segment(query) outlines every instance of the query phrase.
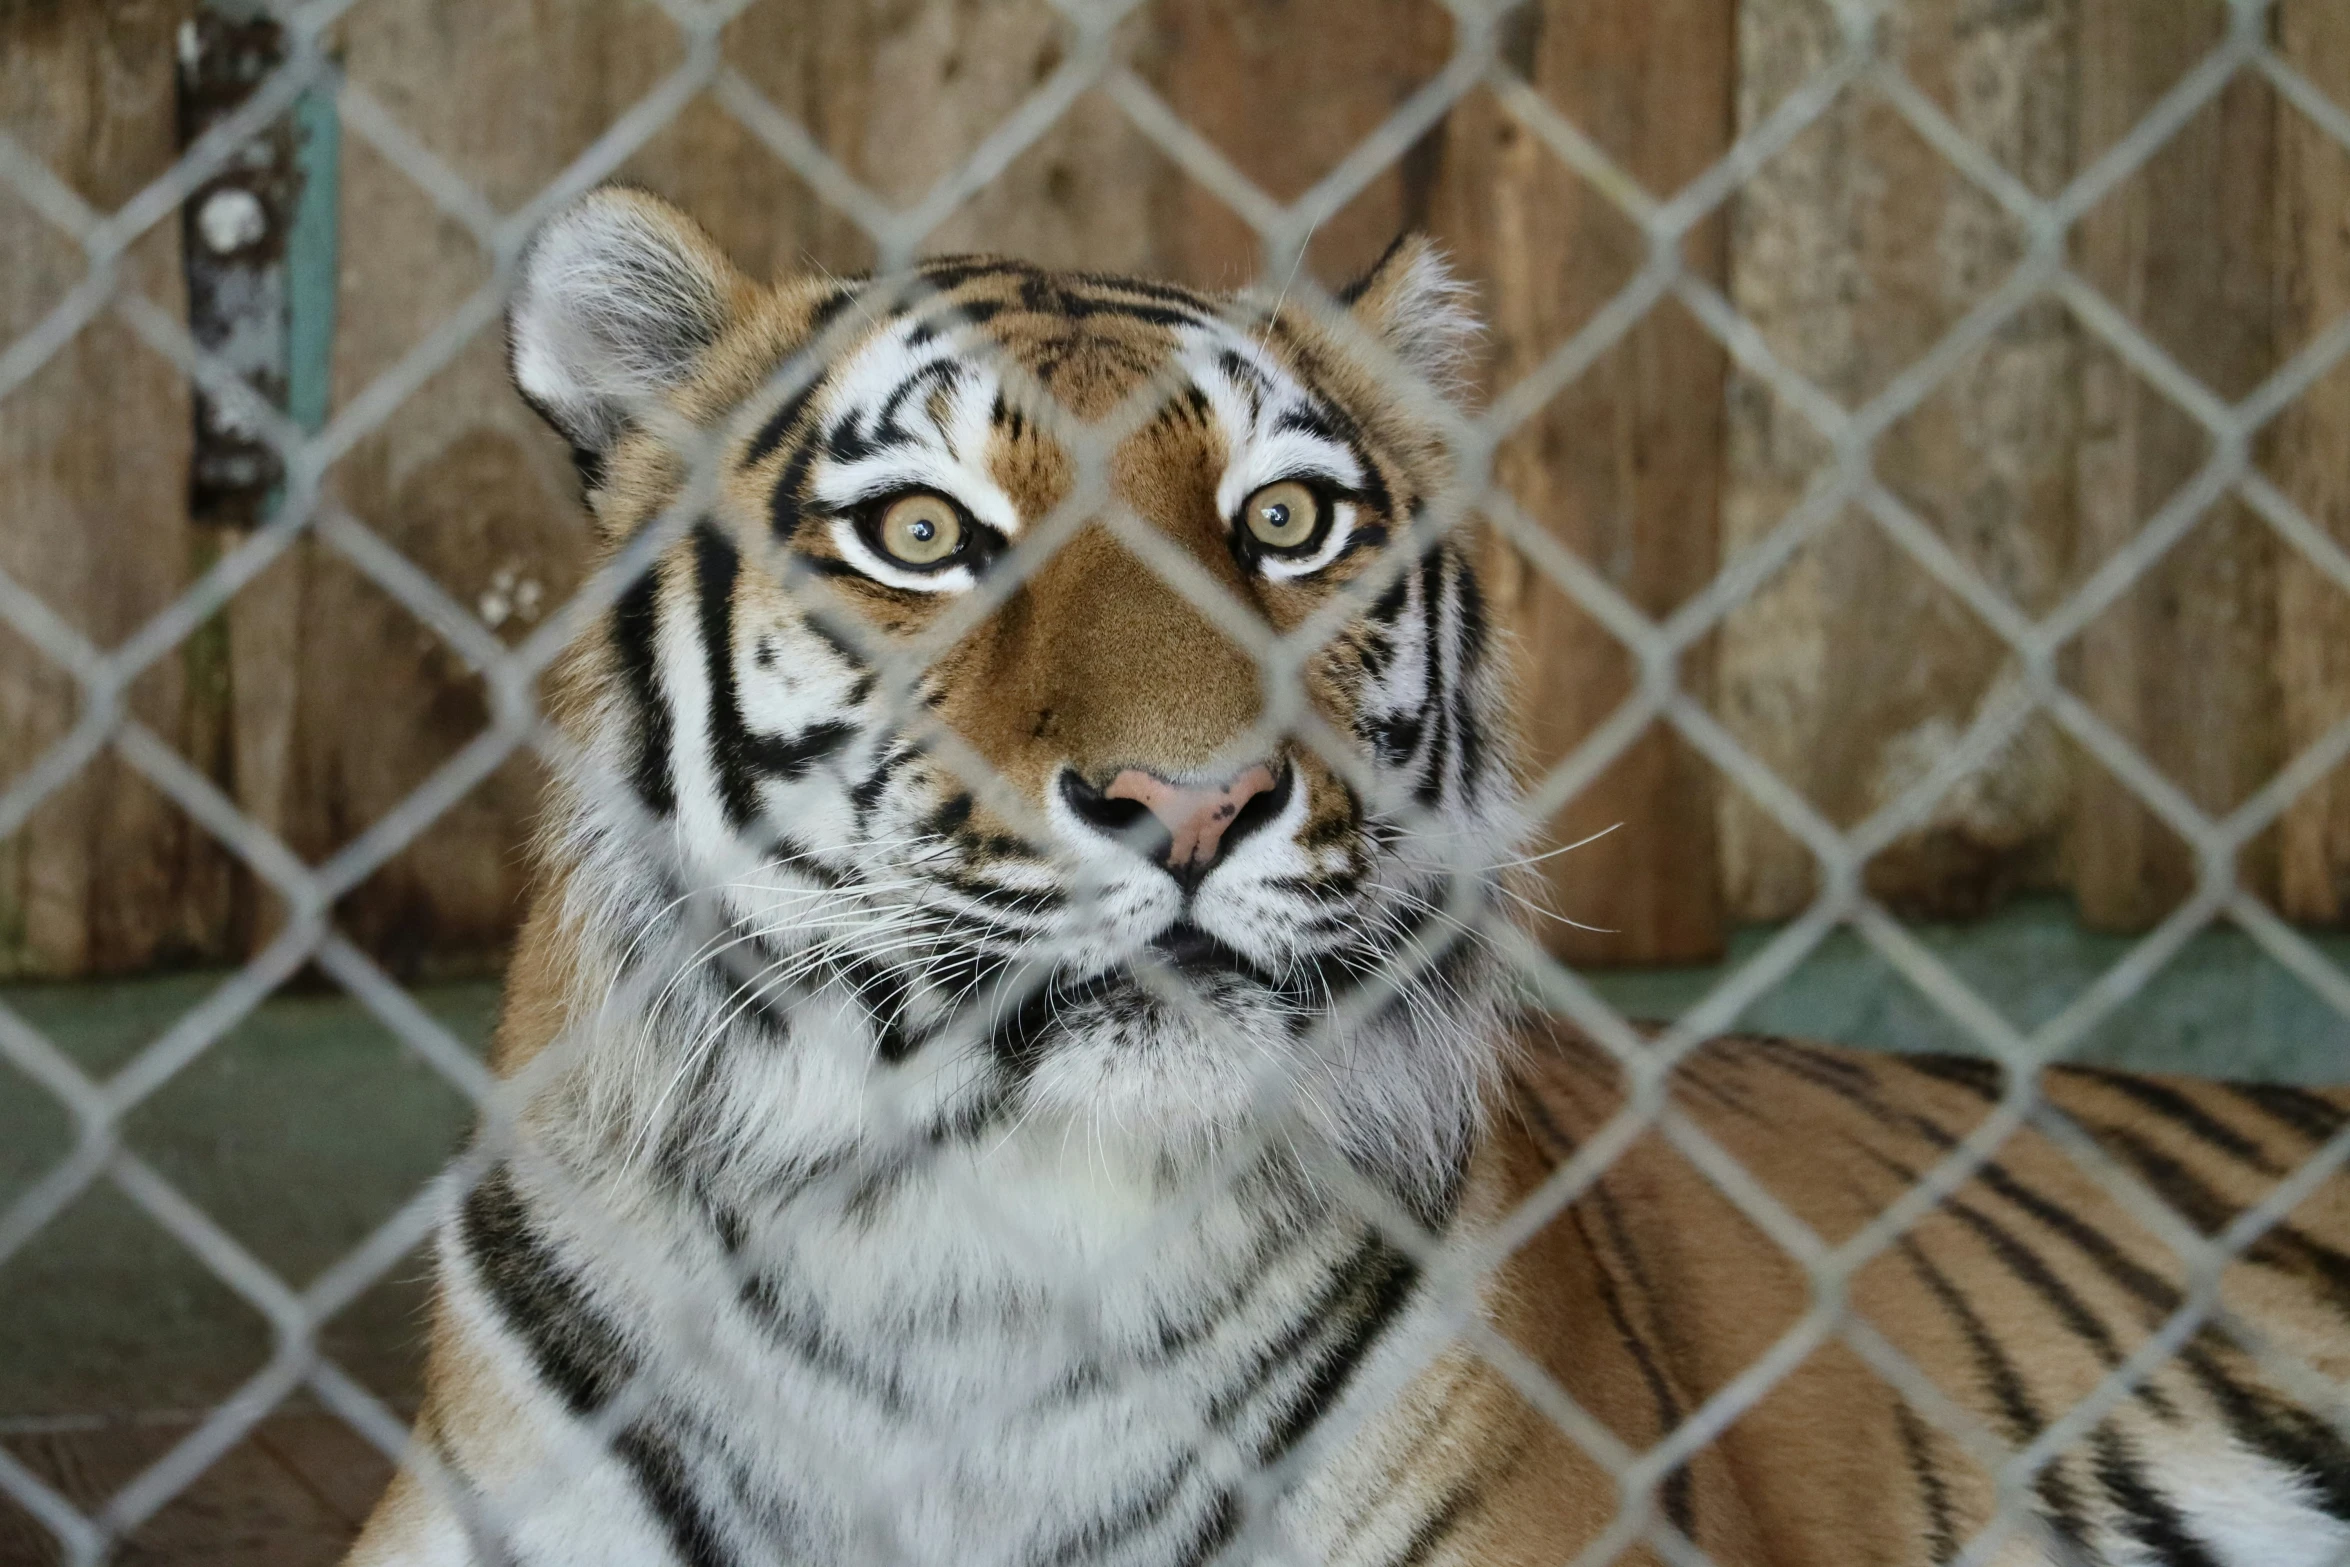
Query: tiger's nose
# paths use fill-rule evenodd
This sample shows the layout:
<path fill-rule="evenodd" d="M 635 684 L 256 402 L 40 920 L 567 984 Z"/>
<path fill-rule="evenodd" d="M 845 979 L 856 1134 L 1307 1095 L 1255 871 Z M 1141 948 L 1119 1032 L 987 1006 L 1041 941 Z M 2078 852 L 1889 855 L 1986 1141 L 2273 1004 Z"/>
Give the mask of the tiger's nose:
<path fill-rule="evenodd" d="M 1279 807 L 1276 774 L 1271 766 L 1257 763 L 1222 785 L 1180 784 L 1138 768 L 1125 768 L 1098 792 L 1071 772 L 1063 775 L 1064 794 L 1075 813 L 1097 829 L 1128 842 L 1159 863 L 1188 888 L 1193 887 L 1248 830 Z M 1242 815 L 1253 802 L 1258 808 Z"/>

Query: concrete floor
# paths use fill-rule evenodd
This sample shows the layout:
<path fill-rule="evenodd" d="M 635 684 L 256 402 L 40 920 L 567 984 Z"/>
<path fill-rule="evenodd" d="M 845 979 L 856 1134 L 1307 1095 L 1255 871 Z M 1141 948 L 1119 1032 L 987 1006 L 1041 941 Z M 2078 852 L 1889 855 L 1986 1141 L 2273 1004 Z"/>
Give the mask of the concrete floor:
<path fill-rule="evenodd" d="M 124 1125 L 126 1141 L 260 1259 L 299 1285 L 356 1244 L 422 1184 L 463 1140 L 472 1116 L 462 1097 L 339 993 L 281 994 L 139 1108 Z M 83 1506 L 96 1507 L 267 1359 L 267 1325 L 119 1193 L 101 1184 L 0 1267 L 0 1445 Z M 121 1548 L 122 1562 L 281 1564 L 333 1563 L 386 1474 L 382 1459 L 335 1420 L 297 1401 L 258 1430 Z M 2238 932 L 2207 931 L 2146 992 L 2085 1042 L 2077 1058 L 2153 1069 L 2307 1082 L 2350 1080 L 2350 1027 Z M 1920 937 L 2022 1027 L 2051 1016 L 2129 948 L 2128 941 L 2081 933 L 2061 899 L 2021 901 L 1985 923 L 1919 930 Z M 1839 933 L 1747 1015 L 1753 1027 L 1896 1050 L 1967 1048 L 1930 1005 L 1849 933 Z M 219 982 L 219 975 L 185 975 L 113 984 L 9 987 L 0 996 L 92 1074 L 110 1074 Z M 323 1342 L 342 1366 L 398 1408 L 413 1407 L 423 1292 L 420 1263 L 410 1258 L 329 1326 Z M 0 1209 L 70 1151 L 70 1121 L 40 1090 L 0 1066 Z M 1719 969 L 1594 974 L 1610 1001 L 1637 1016 L 1669 1017 L 1704 993 Z M 462 1038 L 485 1041 L 496 1005 L 492 982 L 425 987 L 418 998 Z M 0 1567 L 53 1560 L 46 1533 L 0 1501 Z M 2350 972 L 2350 938 L 2324 937 L 2326 955 Z M 1734 943 L 1733 962 L 1768 938 L 1754 931 Z"/>
<path fill-rule="evenodd" d="M 412 1195 L 463 1141 L 473 1117 L 464 1098 L 341 994 L 294 992 L 273 999 L 126 1118 L 124 1141 L 265 1264 L 298 1287 L 351 1249 Z M 0 1267 L 0 1445 L 78 1505 L 92 1510 L 194 1428 L 195 1419 L 264 1364 L 272 1347 L 266 1322 L 112 1186 L 101 1181 Z M 298 1397 L 239 1444 L 119 1549 L 116 1561 L 210 1567 L 321 1567 L 338 1559 L 388 1474 L 388 1464 L 351 1430 Z M 116 984 L 9 987 L 3 999 L 89 1073 L 105 1077 L 219 984 L 221 975 L 181 975 Z M 414 1409 L 424 1297 L 422 1259 L 409 1257 L 328 1326 L 321 1339 L 339 1364 L 403 1413 Z M 47 1095 L 0 1066 L 0 1209 L 71 1151 L 71 1121 Z M 497 1001 L 492 981 L 425 988 L 419 999 L 462 1040 L 485 1044 Z M 32 1519 L 0 1500 L 0 1567 L 54 1561 L 54 1542 Z"/>

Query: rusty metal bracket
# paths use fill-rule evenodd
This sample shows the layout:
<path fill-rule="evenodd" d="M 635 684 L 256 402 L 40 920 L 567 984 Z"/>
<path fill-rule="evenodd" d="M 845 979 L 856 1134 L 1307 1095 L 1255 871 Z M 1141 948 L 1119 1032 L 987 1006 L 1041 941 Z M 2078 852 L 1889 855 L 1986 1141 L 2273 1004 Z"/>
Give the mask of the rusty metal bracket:
<path fill-rule="evenodd" d="M 182 205 L 183 250 L 190 328 L 195 340 L 264 398 L 313 431 L 324 423 L 335 292 L 338 142 L 331 92 L 304 93 L 290 113 L 251 140 Z M 252 0 L 212 0 L 181 26 L 178 43 L 179 134 L 183 148 L 241 104 L 287 53 L 284 28 Z M 273 510 L 283 485 L 282 463 L 240 410 L 199 387 L 194 390 L 194 441 L 190 480 L 190 513 L 198 522 L 242 528 L 255 527 Z"/>

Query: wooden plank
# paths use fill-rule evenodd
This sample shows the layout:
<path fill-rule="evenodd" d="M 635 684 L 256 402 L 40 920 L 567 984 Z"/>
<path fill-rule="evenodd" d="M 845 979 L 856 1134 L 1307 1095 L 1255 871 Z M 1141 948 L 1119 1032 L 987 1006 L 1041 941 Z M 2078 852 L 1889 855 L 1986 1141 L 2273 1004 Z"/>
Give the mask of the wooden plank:
<path fill-rule="evenodd" d="M 1063 64 L 1065 23 L 1051 6 L 1032 4 L 974 6 L 947 0 L 865 9 L 866 32 L 817 63 L 844 84 L 831 88 L 828 116 L 864 179 L 895 199 L 911 202 L 960 164 Z M 1174 174 L 1106 98 L 1089 93 L 928 236 L 921 248 L 931 254 L 978 250 L 1015 254 L 1047 265 L 1163 271 L 1167 254 L 1154 225 L 1156 193 Z M 902 112 L 909 90 L 926 106 L 918 116 Z"/>
<path fill-rule="evenodd" d="M 1840 516 L 1726 619 L 1718 645 L 1716 711 L 1749 751 L 1834 822 L 1850 825 L 1893 798 L 1942 758 L 2008 673 L 2005 646 L 1865 518 Z M 1737 198 L 1731 297 L 1782 360 L 1847 407 L 1858 407 L 1931 347 L 2021 259 L 2021 235 L 1882 101 L 1854 93 L 1763 167 Z M 1876 472 L 1961 556 L 2027 610 L 2046 610 L 2060 587 L 2070 529 L 2070 351 L 2061 316 L 2031 311 L 1961 361 L 1949 378 L 1877 443 Z M 2066 113 L 2075 57 L 2068 5 L 2053 0 L 1997 8 L 1923 0 L 1888 19 L 1890 49 L 1971 138 L 2035 188 L 2054 190 L 2071 165 Z M 2059 750 L 2045 729 L 2032 731 L 1939 801 L 1925 823 L 1870 864 L 1870 889 L 1910 914 L 1964 914 L 2050 874 L 2067 801 Z M 1825 472 L 1829 453 L 1808 420 L 1750 373 L 1732 372 L 1722 551 L 1731 558 L 1759 544 Z M 1723 787 L 1719 814 L 1726 902 L 1737 919 L 1784 919 L 1813 896 L 1817 873 L 1810 852 L 1741 789 Z M 1831 17 L 1798 0 L 1751 0 L 1740 8 L 1739 125 L 1753 127 L 1841 45 Z"/>
<path fill-rule="evenodd" d="M 2272 654 L 2275 581 L 2271 540 L 2225 501 L 2078 640 L 2067 675 L 2086 699 L 2206 811 L 2227 810 L 2275 769 L 2279 699 Z M 2079 225 L 2075 249 L 2083 275 L 2214 391 L 2231 400 L 2249 392 L 2272 365 L 2271 274 L 2275 139 L 2274 102 L 2264 84 L 2241 75 Z M 2204 461 L 2209 446 L 2191 420 L 2101 346 L 2085 347 L 2078 499 L 2080 570 L 2091 570 L 2136 533 Z M 2084 759 L 2079 770 L 2070 854 L 2082 916 L 2098 928 L 2142 928 L 2172 908 L 2191 888 L 2195 865 L 2184 845 L 2104 769 Z M 2131 0 L 2081 0 L 2081 56 L 2099 66 L 2081 73 L 2078 120 L 2084 158 L 2116 141 L 2215 39 L 2222 19 L 2201 7 L 2148 7 Z M 2256 888 L 2273 878 L 2273 864 L 2249 863 L 2244 872 Z"/>
<path fill-rule="evenodd" d="M 116 644 L 167 603 L 186 582 L 197 545 L 185 517 L 190 412 L 180 375 L 109 316 L 89 325 L 0 408 L 0 567 L 101 646 Z M 227 884 L 223 858 L 181 813 L 111 757 L 100 757 L 0 847 L 0 973 L 53 975 L 121 971 L 163 961 L 218 956 L 224 936 Z M 120 5 L 0 7 L 0 115 L 23 144 L 93 206 L 109 211 L 166 168 L 174 156 L 173 36 L 188 7 L 173 0 L 125 0 Z M 32 327 L 86 271 L 78 246 L 10 195 L 0 199 L 0 340 Z M 12 775 L 66 733 L 79 707 L 70 680 L 11 634 L 0 633 L 0 726 Z M 200 637 L 186 657 L 167 658 L 137 685 L 132 710 L 167 739 L 203 757 L 205 724 L 189 691 L 206 700 L 218 689 L 208 644 Z M 127 259 L 126 278 L 167 310 L 180 301 L 176 224 L 150 232 Z"/>
<path fill-rule="evenodd" d="M 1678 307 L 1664 306 L 1535 416 L 1502 449 L 1496 476 L 1527 515 L 1650 614 L 1662 617 L 1711 577 L 1717 562 L 1725 360 L 1719 348 Z M 1646 253 L 1636 230 L 1600 193 L 1574 176 L 1543 143 L 1482 94 L 1465 104 L 1449 129 L 1439 191 L 1439 228 L 1477 282 L 1492 326 L 1490 384 L 1500 392 L 1533 371 L 1633 277 Z M 1544 846 L 1574 842 L 1620 822 L 1611 835 L 1544 865 L 1555 912 L 1598 930 L 1553 922 L 1544 930 L 1554 950 L 1578 963 L 1693 961 L 1716 953 L 1722 939 L 1710 772 L 1660 724 L 1543 827 Z M 1652 192 L 1669 193 L 1703 171 L 1728 144 L 1733 106 L 1734 7 L 1725 0 L 1597 7 L 1556 0 L 1526 13 L 1509 40 L 1510 65 L 1555 108 L 1600 143 Z M 1516 634 L 1521 723 L 1536 770 L 1553 767 L 1627 697 L 1638 671 L 1613 637 L 1509 547 L 1490 550 L 1496 616 Z M 1726 271 L 1727 223 L 1715 220 L 1691 239 L 1692 267 L 1719 285 Z M 1689 661 L 1692 684 L 1706 686 L 1704 658 Z"/>
<path fill-rule="evenodd" d="M 1334 168 L 1420 86 L 1439 72 L 1454 42 L 1447 16 L 1425 0 L 1290 0 L 1275 6 L 1240 0 L 1179 0 L 1157 9 L 1145 66 L 1172 107 L 1258 187 L 1277 201 L 1294 201 Z M 1327 286 L 1341 285 L 1367 268 L 1400 230 L 1429 222 L 1431 187 L 1441 165 L 1441 139 L 1431 134 L 1319 229 L 1308 250 L 1317 274 Z M 1167 270 L 1206 286 L 1237 287 L 1260 276 L 1263 244 L 1242 219 L 1205 187 L 1186 179 L 1165 185 L 1156 216 Z"/>
<path fill-rule="evenodd" d="M 2279 347 L 2294 349 L 2350 313 L 2350 153 L 2287 105 L 2278 111 Z M 2298 754 L 2350 711 L 2350 598 L 2289 549 L 2279 559 L 2277 656 L 2286 756 Z M 2280 485 L 2333 540 L 2350 546 L 2350 365 L 2341 365 L 2308 390 L 2278 423 L 2270 468 Z M 2304 793 L 2283 815 L 2279 837 L 2279 899 L 2289 919 L 2338 923 L 2350 914 L 2350 779 L 2337 772 Z M 2326 0 L 2290 0 L 2278 11 L 2279 51 L 2338 105 L 2350 106 L 2350 10 Z"/>
<path fill-rule="evenodd" d="M 489 722 L 480 686 L 438 639 L 340 557 L 312 544 L 253 586 L 239 644 L 240 801 L 315 861 L 380 819 Z M 346 69 L 441 158 L 501 210 L 527 200 L 676 61 L 674 32 L 657 13 L 617 3 L 484 6 L 426 0 L 357 9 L 339 30 Z M 351 452 L 328 478 L 329 493 L 504 635 L 526 634 L 575 584 L 588 550 L 587 522 L 567 456 L 508 386 L 499 327 L 491 323 Z M 540 792 L 535 766 L 519 757 L 471 792 L 343 902 L 338 916 L 357 939 L 401 973 L 476 965 L 503 949 L 519 913 L 525 865 L 518 851 Z M 396 168 L 351 137 L 344 148 L 339 306 L 331 375 L 333 404 L 341 408 L 428 336 L 489 273 L 478 247 Z M 510 84 L 524 75 L 555 84 L 548 93 L 516 94 Z"/>
<path fill-rule="evenodd" d="M 133 1567 L 328 1567 L 340 1560 L 390 1476 L 393 1465 L 347 1425 L 330 1414 L 295 1407 L 270 1415 L 118 1545 L 109 1560 Z M 9 1453 L 75 1505 L 93 1512 L 195 1429 L 193 1418 L 144 1418 L 64 1424 L 56 1430 L 8 1439 Z M 58 1560 L 54 1540 L 33 1519 L 0 1500 L 0 1565 L 29 1567 Z"/>

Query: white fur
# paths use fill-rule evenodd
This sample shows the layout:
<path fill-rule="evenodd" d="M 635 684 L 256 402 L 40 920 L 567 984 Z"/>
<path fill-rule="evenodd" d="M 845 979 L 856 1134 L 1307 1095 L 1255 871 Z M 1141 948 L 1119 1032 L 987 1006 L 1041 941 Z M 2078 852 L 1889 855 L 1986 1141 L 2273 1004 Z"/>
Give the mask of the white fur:
<path fill-rule="evenodd" d="M 2217 1561 L 2246 1567 L 2335 1567 L 2350 1555 L 2350 1529 L 2318 1506 L 2307 1482 L 2256 1456 L 2231 1439 L 2206 1433 L 2203 1441 L 2154 1453 L 2148 1466 L 2154 1483 L 2183 1515 L 2187 1527 L 2210 1548 Z M 2116 1561 L 2132 1561 L 2128 1554 L 2117 1554 Z"/>
<path fill-rule="evenodd" d="M 683 380 L 716 328 L 725 280 L 708 258 L 679 246 L 675 230 L 650 212 L 641 198 L 607 191 L 574 206 L 542 226 L 526 251 L 508 318 L 512 369 L 519 388 L 579 447 L 601 451 L 643 407 Z"/>
<path fill-rule="evenodd" d="M 1455 276 L 1439 249 L 1423 240 L 1400 262 L 1405 269 L 1399 277 L 1384 281 L 1382 335 L 1399 360 L 1443 399 L 1458 401 L 1465 392 L 1474 366 L 1474 350 L 1483 328 L 1473 308 L 1474 290 Z"/>

